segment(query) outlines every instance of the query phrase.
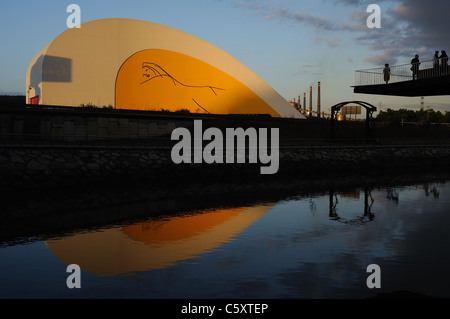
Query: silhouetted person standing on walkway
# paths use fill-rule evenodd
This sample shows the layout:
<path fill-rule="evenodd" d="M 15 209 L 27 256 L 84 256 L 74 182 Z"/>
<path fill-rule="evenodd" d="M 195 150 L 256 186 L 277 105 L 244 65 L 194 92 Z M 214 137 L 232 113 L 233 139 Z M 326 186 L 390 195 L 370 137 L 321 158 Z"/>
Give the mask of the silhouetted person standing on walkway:
<path fill-rule="evenodd" d="M 447 55 L 445 50 L 442 50 L 440 58 L 441 60 L 441 72 L 443 75 L 447 75 L 448 73 L 448 61 L 449 59 Z"/>
<path fill-rule="evenodd" d="M 434 59 L 433 64 L 434 73 L 433 76 L 439 76 L 440 74 L 440 62 L 439 51 L 435 51 Z"/>
<path fill-rule="evenodd" d="M 419 68 L 420 64 L 419 55 L 416 54 L 415 57 L 411 61 L 412 66 L 411 69 L 413 73 L 413 80 L 419 79 L 418 78 L 419 72 Z"/>
<path fill-rule="evenodd" d="M 384 77 L 384 81 L 385 81 L 387 85 L 390 79 L 390 71 L 391 73 L 389 66 L 389 64 L 385 64 L 385 66 L 383 70 Z"/>

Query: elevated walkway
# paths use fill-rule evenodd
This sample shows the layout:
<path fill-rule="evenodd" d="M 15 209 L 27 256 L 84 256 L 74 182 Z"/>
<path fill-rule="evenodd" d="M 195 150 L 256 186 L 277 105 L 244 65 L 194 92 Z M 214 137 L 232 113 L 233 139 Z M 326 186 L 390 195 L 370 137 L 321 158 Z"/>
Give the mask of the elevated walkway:
<path fill-rule="evenodd" d="M 390 78 L 387 85 L 384 78 L 383 68 L 378 68 L 356 71 L 356 76 L 354 89 L 354 93 L 381 95 L 412 97 L 435 96 L 450 95 L 450 66 L 434 65 L 434 61 L 426 61 L 420 63 L 418 74 L 413 79 L 413 72 L 411 69 L 411 64 L 408 64 L 390 67 L 391 71 Z"/>

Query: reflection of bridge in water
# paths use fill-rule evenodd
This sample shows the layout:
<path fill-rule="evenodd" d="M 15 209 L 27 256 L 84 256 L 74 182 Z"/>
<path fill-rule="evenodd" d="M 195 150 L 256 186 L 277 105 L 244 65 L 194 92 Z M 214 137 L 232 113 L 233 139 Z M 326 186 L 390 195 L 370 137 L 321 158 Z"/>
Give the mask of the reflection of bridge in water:
<path fill-rule="evenodd" d="M 394 66 L 390 66 L 390 78 L 387 85 L 384 78 L 383 67 L 361 70 L 356 70 L 355 78 L 354 93 L 413 97 L 450 95 L 450 67 L 447 65 L 437 65 L 432 61 L 425 61 L 420 63 L 418 72 L 417 79 L 413 79 L 413 72 L 411 64 L 406 64 Z"/>
<path fill-rule="evenodd" d="M 375 216 L 374 215 L 371 210 L 374 203 L 374 200 L 371 194 L 370 189 L 366 188 L 364 191 L 364 210 L 362 214 L 352 219 L 348 219 L 341 216 L 337 213 L 337 206 L 339 202 L 337 197 L 337 193 L 333 191 L 329 191 L 329 215 L 330 219 L 336 221 L 347 224 L 355 225 L 359 225 L 364 224 L 373 220 Z"/>

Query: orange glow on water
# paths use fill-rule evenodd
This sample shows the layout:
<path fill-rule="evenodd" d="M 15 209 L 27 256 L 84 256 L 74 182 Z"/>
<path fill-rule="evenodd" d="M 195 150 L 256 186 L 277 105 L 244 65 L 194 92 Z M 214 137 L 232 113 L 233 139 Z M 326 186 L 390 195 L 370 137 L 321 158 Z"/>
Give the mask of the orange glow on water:
<path fill-rule="evenodd" d="M 233 240 L 236 236 L 262 217 L 272 206 L 255 206 L 215 210 L 181 216 L 168 217 L 163 220 L 154 220 L 91 232 L 81 233 L 66 237 L 46 241 L 47 247 L 65 264 L 77 264 L 84 271 L 103 276 L 111 276 L 138 271 L 166 268 L 175 265 L 180 262 L 195 258 L 220 247 L 225 243 Z"/>
<path fill-rule="evenodd" d="M 188 216 L 176 217 L 160 221 L 154 221 L 141 223 L 123 227 L 123 232 L 133 239 L 139 241 L 151 244 L 178 241 L 187 239 L 205 232 L 235 217 L 245 209 L 241 208 L 234 208 L 236 209 L 219 210 L 211 212 Z"/>

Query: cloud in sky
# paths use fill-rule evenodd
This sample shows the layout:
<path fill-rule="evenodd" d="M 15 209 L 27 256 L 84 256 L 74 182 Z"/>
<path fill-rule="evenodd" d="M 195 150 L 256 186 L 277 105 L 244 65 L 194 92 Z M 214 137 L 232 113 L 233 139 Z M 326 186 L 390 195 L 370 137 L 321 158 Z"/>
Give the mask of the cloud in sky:
<path fill-rule="evenodd" d="M 404 29 L 409 32 L 409 37 L 404 41 L 409 41 L 416 46 L 424 46 L 432 49 L 450 45 L 450 22 L 448 19 L 448 15 L 450 11 L 450 1 L 444 0 L 427 1 L 421 0 L 402 0 L 399 4 L 393 11 L 393 16 L 407 24 Z"/>
<path fill-rule="evenodd" d="M 327 46 L 331 48 L 339 46 L 340 42 L 341 44 L 341 39 L 335 38 L 337 39 L 330 39 L 319 37 L 318 36 L 315 40 L 315 43 L 320 43 L 325 42 Z"/>
<path fill-rule="evenodd" d="M 384 0 L 323 0 L 315 3 L 322 15 L 316 15 L 306 11 L 295 9 L 290 5 L 284 5 L 274 1 L 252 0 L 237 1 L 233 4 L 246 14 L 262 16 L 266 20 L 274 20 L 297 24 L 312 29 L 321 36 L 315 38 L 316 43 L 324 42 L 330 47 L 336 47 L 342 44 L 340 38 L 349 35 L 353 38 L 355 43 L 369 50 L 369 54 L 365 61 L 374 65 L 378 65 L 386 63 L 395 64 L 408 63 L 411 57 L 418 53 L 422 56 L 422 60 L 431 60 L 435 50 L 450 50 L 450 21 L 447 16 L 450 11 L 450 1 L 446 0 L 427 1 L 423 0 L 396 0 L 392 1 Z M 369 29 L 366 24 L 367 19 L 370 14 L 365 9 L 370 3 L 377 3 L 381 8 L 382 12 L 381 29 Z M 321 8 L 334 6 L 342 12 L 346 12 L 347 16 L 336 18 L 336 14 L 325 14 Z"/>
<path fill-rule="evenodd" d="M 322 31 L 355 30 L 362 30 L 362 26 L 349 24 L 326 16 L 321 16 L 313 15 L 306 11 L 296 11 L 281 5 L 273 5 L 271 1 L 259 1 L 239 1 L 234 3 L 234 6 L 244 11 L 244 14 L 259 15 L 264 16 L 264 20 L 280 20 L 297 23 L 308 27 L 316 29 L 316 31 Z"/>

